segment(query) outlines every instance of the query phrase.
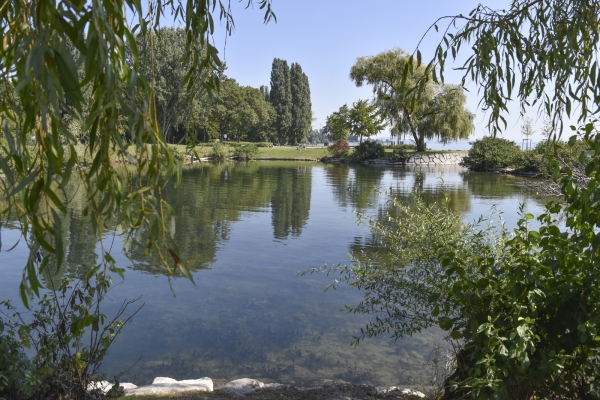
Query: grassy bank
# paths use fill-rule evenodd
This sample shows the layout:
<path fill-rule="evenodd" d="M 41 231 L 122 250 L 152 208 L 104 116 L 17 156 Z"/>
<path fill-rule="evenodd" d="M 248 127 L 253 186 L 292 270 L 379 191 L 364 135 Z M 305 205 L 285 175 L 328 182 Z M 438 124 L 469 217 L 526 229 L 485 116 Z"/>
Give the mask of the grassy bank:
<path fill-rule="evenodd" d="M 255 158 L 264 159 L 284 159 L 288 160 L 309 159 L 320 159 L 324 157 L 332 157 L 325 147 L 309 147 L 300 150 L 292 146 L 285 146 L 283 147 L 259 147 L 258 152 Z M 193 150 L 201 157 L 209 157 L 213 147 L 209 145 L 200 145 Z M 424 154 L 445 153 L 466 153 L 466 151 L 457 151 L 427 150 Z M 182 145 L 170 145 L 173 149 L 182 154 L 186 154 L 186 146 Z M 386 148 L 384 158 L 387 158 L 392 155 L 394 149 Z M 405 154 L 410 155 L 416 152 L 409 150 Z M 348 156 L 352 156 L 353 150 L 352 148 Z"/>

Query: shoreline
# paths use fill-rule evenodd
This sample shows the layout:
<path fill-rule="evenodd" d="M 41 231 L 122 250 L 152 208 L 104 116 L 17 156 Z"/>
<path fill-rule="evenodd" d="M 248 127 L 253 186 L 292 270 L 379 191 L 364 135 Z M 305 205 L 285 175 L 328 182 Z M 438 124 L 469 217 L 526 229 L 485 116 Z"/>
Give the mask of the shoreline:
<path fill-rule="evenodd" d="M 88 387 L 88 392 L 100 393 L 110 398 L 136 398 L 140 396 L 152 396 L 157 399 L 168 398 L 175 394 L 188 394 L 209 395 L 213 399 L 224 399 L 237 398 L 249 396 L 254 399 L 289 399 L 312 398 L 342 399 L 351 398 L 357 400 L 379 398 L 414 399 L 422 399 L 428 397 L 421 391 L 409 388 L 394 386 L 389 387 L 364 384 L 354 384 L 343 381 L 331 381 L 319 386 L 309 387 L 299 387 L 277 383 L 264 383 L 255 379 L 243 378 L 230 381 L 216 387 L 212 379 L 207 377 L 190 380 L 177 380 L 166 377 L 156 377 L 150 385 L 140 386 L 130 383 L 119 383 L 118 386 L 106 381 L 93 382 Z"/>

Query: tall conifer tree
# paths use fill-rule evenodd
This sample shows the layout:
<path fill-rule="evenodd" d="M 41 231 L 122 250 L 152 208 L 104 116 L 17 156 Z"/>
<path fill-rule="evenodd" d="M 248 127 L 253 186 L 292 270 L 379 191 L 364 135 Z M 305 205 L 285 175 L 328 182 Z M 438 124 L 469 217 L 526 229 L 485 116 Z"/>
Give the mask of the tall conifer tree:
<path fill-rule="evenodd" d="M 294 144 L 301 142 L 305 139 L 311 127 L 312 117 L 312 113 L 308 77 L 303 72 L 301 66 L 297 63 L 291 63 L 290 81 L 292 100 L 292 106 L 291 110 L 292 120 L 290 132 L 290 141 Z"/>
<path fill-rule="evenodd" d="M 275 58 L 272 64 L 270 101 L 274 108 L 276 113 L 276 128 L 280 144 L 287 144 L 289 140 L 289 134 L 292 121 L 292 116 L 291 112 L 292 106 L 292 98 L 290 88 L 290 71 L 286 60 Z"/>

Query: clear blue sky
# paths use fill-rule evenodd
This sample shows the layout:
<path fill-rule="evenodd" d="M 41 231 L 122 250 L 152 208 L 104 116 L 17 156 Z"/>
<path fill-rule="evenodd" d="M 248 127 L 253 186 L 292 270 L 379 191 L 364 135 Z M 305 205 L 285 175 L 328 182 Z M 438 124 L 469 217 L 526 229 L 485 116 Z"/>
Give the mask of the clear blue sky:
<path fill-rule="evenodd" d="M 269 84 L 272 59 L 276 57 L 299 63 L 309 78 L 314 115 L 317 119 L 312 126 L 317 127 L 324 125 L 326 117 L 345 103 L 350 104 L 356 100 L 370 98 L 372 94 L 370 87 L 357 88 L 348 78 L 349 71 L 357 57 L 373 55 L 398 46 L 408 52 L 413 52 L 422 36 L 433 22 L 439 17 L 450 15 L 467 14 L 479 3 L 475 0 L 444 1 L 426 0 L 415 2 L 395 0 L 273 0 L 273 9 L 277 17 L 277 23 L 263 24 L 263 11 L 256 6 L 252 9 L 245 9 L 246 0 L 241 3 L 232 0 L 232 9 L 236 26 L 235 33 L 226 40 L 222 28 L 215 37 L 215 44 L 228 66 L 227 75 L 242 84 L 256 87 Z M 471 84 L 468 95 L 468 108 L 476 114 L 476 128 L 474 137 L 481 137 L 485 130 L 485 115 L 478 107 L 477 88 Z M 520 132 L 521 121 L 515 104 L 504 137 L 520 142 L 523 137 Z M 431 57 L 441 36 L 432 31 L 420 47 L 424 58 Z M 534 119 L 537 132 L 532 139 L 539 140 L 542 121 L 537 118 L 536 109 L 527 114 Z M 510 3 L 506 0 L 487 0 L 484 4 L 496 8 L 504 7 Z M 461 74 L 450 73 L 445 80 L 450 83 L 460 83 Z"/>

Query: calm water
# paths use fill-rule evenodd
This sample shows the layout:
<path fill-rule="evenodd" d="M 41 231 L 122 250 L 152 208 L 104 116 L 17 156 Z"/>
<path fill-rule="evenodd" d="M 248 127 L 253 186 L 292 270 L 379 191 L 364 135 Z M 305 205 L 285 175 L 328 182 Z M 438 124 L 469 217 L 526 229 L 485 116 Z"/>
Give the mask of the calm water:
<path fill-rule="evenodd" d="M 145 305 L 112 347 L 103 370 L 109 375 L 129 369 L 123 380 L 146 385 L 156 376 L 167 376 L 179 379 L 206 376 L 216 379 L 256 378 L 261 380 L 308 385 L 331 379 L 386 385 L 427 383 L 432 375 L 428 359 L 435 347 L 443 343 L 436 329 L 396 342 L 387 338 L 367 339 L 357 347 L 349 346 L 352 338 L 369 319 L 364 316 L 347 314 L 339 310 L 346 304 L 354 304 L 361 300 L 360 292 L 346 288 L 324 293 L 323 288 L 333 279 L 324 275 L 299 277 L 298 271 L 330 264 L 349 263 L 348 253 L 368 244 L 370 236 L 367 228 L 356 224 L 355 212 L 384 215 L 388 203 L 385 191 L 402 196 L 417 188 L 430 200 L 442 199 L 442 186 L 451 199 L 451 206 L 469 220 L 488 214 L 493 206 L 503 211 L 508 225 L 515 225 L 519 203 L 524 203 L 528 212 L 540 213 L 541 202 L 517 186 L 525 178 L 473 173 L 458 167 L 412 169 L 325 165 L 316 163 L 255 162 L 247 164 L 199 165 L 186 171 L 181 186 L 167 194 L 177 213 L 176 241 L 193 274 L 196 285 L 183 278 L 171 279 L 174 295 L 162 267 L 150 257 L 134 252 L 129 259 L 116 250 L 117 264 L 128 269 L 124 282 L 114 288 L 104 311 L 110 316 L 124 299 L 140 298 Z M 64 222 L 68 257 L 65 274 L 76 274 L 95 261 L 96 245 L 82 225 L 77 201 Z M 0 251 L 0 297 L 16 299 L 25 252 L 21 245 L 11 252 Z M 3 249 L 11 248 L 18 236 L 15 231 L 5 228 L 2 232 Z M 113 248 L 122 248 L 117 236 Z M 103 239 L 110 244 L 113 235 Z"/>

